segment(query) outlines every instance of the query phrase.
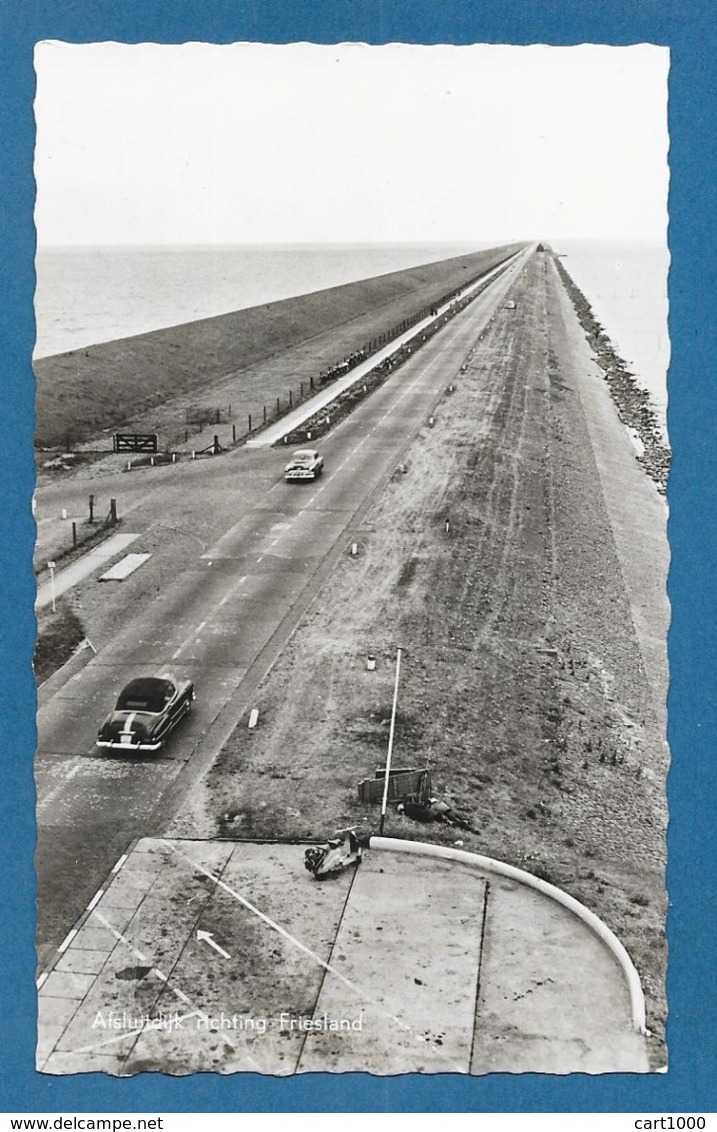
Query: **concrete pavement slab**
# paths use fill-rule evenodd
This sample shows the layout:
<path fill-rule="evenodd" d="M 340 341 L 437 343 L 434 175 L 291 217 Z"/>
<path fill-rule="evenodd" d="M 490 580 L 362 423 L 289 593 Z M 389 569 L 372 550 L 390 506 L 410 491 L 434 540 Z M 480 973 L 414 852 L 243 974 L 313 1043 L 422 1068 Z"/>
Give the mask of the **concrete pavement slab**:
<path fill-rule="evenodd" d="M 43 608 L 52 603 L 53 595 L 56 599 L 79 582 L 88 577 L 138 538 L 140 534 L 118 533 L 111 536 L 97 547 L 83 556 L 71 565 L 56 572 L 54 582 L 48 581 L 37 588 L 36 609 Z"/>
<path fill-rule="evenodd" d="M 646 1072 L 648 1067 L 644 1039 L 631 1029 L 629 988 L 613 955 L 588 927 L 566 908 L 523 885 L 496 877 L 491 885 L 490 910 L 487 918 L 475 1039 L 471 1067 L 473 1073 L 502 1072 Z"/>
<path fill-rule="evenodd" d="M 367 997 L 361 1004 L 361 1027 L 350 1028 L 356 1014 L 356 1001 L 343 983 L 326 976 L 314 1017 L 349 1025 L 337 1031 L 326 1028 L 308 1032 L 298 1069 L 302 1072 L 325 1070 L 383 1072 L 469 1072 L 485 908 L 488 888 L 486 880 L 476 873 L 440 860 L 426 859 L 417 870 L 413 859 L 370 854 L 359 869 L 334 947 L 333 958 L 353 984 L 363 987 Z"/>
<path fill-rule="evenodd" d="M 59 972 L 64 971 L 74 973 L 98 975 L 107 959 L 110 950 L 87 950 L 83 948 L 70 947 L 62 956 L 54 969 Z"/>
<path fill-rule="evenodd" d="M 630 997 L 623 972 L 604 943 L 575 914 L 530 887 L 460 862 L 370 850 L 360 865 L 319 883 L 303 867 L 304 845 L 144 839 L 133 848 L 102 889 L 63 956 L 41 986 L 38 1068 L 49 1073 L 102 1071 L 124 1076 L 144 1071 L 290 1074 L 313 1071 L 394 1073 L 587 1072 L 646 1072 L 645 1040 L 631 1029 Z M 92 971 L 81 970 L 84 951 Z"/>

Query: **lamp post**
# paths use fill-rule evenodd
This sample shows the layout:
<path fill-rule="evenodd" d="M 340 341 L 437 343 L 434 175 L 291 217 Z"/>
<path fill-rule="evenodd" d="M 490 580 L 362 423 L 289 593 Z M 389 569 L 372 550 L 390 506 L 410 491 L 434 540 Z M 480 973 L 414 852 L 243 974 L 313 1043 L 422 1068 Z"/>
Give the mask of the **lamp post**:
<path fill-rule="evenodd" d="M 402 648 L 398 646 L 397 651 L 395 683 L 389 738 L 381 812 L 379 832 L 383 836 L 387 803 L 391 763 L 395 725 Z"/>

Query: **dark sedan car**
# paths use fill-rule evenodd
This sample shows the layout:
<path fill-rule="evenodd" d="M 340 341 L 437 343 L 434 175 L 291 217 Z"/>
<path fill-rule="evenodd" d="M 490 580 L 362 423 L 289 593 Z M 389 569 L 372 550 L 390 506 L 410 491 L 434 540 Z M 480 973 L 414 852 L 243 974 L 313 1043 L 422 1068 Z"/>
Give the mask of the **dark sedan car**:
<path fill-rule="evenodd" d="M 177 681 L 168 674 L 158 677 L 142 677 L 130 681 L 119 696 L 114 711 L 107 717 L 98 733 L 97 746 L 130 751 L 157 751 L 177 724 L 190 710 L 195 697 L 193 683 L 189 681 Z"/>

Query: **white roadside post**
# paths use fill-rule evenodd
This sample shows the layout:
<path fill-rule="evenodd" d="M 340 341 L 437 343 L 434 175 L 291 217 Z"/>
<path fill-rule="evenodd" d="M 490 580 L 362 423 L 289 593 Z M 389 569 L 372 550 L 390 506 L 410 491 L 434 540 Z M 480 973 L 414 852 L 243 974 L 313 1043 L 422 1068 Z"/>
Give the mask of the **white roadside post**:
<path fill-rule="evenodd" d="M 379 835 L 383 835 L 388 793 L 389 780 L 393 745 L 397 704 L 401 656 L 402 648 L 398 646 L 397 651 L 395 685 L 389 736 L 389 740 L 386 764 L 384 786 L 381 811 Z"/>
<path fill-rule="evenodd" d="M 54 573 L 56 565 L 55 561 L 48 561 L 47 565 L 50 571 L 51 591 L 51 598 L 52 612 L 56 613 L 55 585 L 54 578 Z"/>

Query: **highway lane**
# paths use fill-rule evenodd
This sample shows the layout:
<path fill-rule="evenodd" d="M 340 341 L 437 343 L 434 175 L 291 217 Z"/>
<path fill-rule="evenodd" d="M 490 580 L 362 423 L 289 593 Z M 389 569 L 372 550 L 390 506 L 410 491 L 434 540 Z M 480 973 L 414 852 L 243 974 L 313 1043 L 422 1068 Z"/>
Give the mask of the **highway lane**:
<path fill-rule="evenodd" d="M 139 618 L 129 619 L 125 629 L 43 706 L 38 716 L 39 739 L 36 766 L 38 813 L 39 939 L 41 963 L 47 961 L 129 842 L 142 834 L 161 834 L 162 819 L 208 765 L 251 702 L 250 696 L 315 595 L 335 555 L 344 551 L 350 528 L 401 459 L 403 451 L 423 423 L 509 287 L 519 265 L 504 276 L 424 347 L 322 442 L 327 471 L 316 484 L 290 485 L 276 480 L 230 528 L 200 555 L 178 568 L 176 578 Z M 195 680 L 198 696 L 194 713 L 177 731 L 159 757 L 120 756 L 97 751 L 93 746 L 97 727 L 127 678 L 167 670 Z M 258 454 L 238 450 L 221 459 L 236 461 L 237 473 Z M 276 452 L 277 475 L 285 457 L 282 450 Z"/>

